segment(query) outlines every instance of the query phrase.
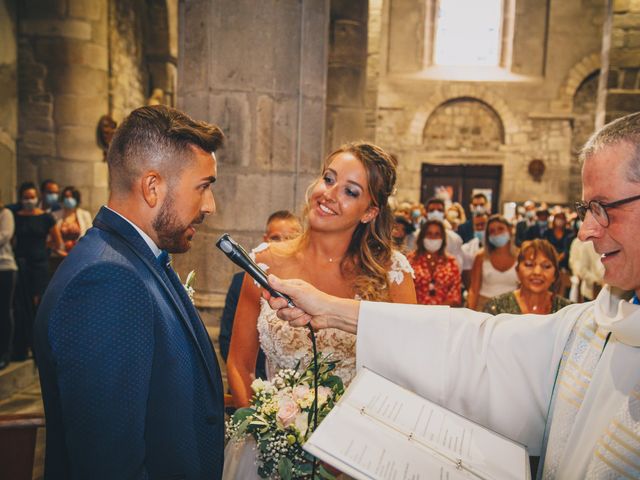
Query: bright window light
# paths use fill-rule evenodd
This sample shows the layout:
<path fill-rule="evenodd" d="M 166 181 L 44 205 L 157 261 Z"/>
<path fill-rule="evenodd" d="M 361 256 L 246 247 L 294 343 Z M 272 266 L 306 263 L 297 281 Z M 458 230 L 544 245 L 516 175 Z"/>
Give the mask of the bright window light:
<path fill-rule="evenodd" d="M 436 22 L 436 31 L 434 63 L 438 65 L 459 66 L 498 66 L 500 57 L 500 46 L 502 18 L 502 0 L 439 0 Z"/>

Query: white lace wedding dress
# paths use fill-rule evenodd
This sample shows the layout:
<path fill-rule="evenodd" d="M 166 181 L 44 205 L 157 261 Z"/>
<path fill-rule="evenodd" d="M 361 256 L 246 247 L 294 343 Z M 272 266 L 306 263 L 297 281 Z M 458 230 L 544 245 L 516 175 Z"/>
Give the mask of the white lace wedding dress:
<path fill-rule="evenodd" d="M 291 327 L 287 322 L 280 320 L 264 299 L 260 299 L 261 305 L 257 326 L 261 346 L 266 356 L 267 374 L 269 378 L 282 369 L 293 369 L 299 361 L 303 365 L 308 365 L 312 360 L 312 345 L 306 328 Z M 356 336 L 336 329 L 324 329 L 316 332 L 316 342 L 318 354 L 331 354 L 331 360 L 337 363 L 334 373 L 341 378 L 346 388 L 355 375 L 355 356 Z M 259 480 L 257 472 L 255 442 L 251 439 L 229 441 L 225 451 L 223 479 L 228 480 L 236 479 Z M 388 274 L 389 282 L 399 284 L 403 281 L 405 271 L 413 276 L 413 270 L 405 256 L 395 250 L 392 254 L 392 264 Z M 268 244 L 262 244 L 250 253 L 255 260 L 255 254 L 268 248 Z M 264 270 L 268 270 L 269 265 L 259 264 Z"/>

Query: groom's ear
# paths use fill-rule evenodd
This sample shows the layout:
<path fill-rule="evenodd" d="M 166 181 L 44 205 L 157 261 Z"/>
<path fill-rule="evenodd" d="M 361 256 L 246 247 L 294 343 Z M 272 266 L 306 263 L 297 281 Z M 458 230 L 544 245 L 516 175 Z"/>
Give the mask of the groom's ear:
<path fill-rule="evenodd" d="M 140 180 L 140 186 L 143 198 L 150 208 L 155 208 L 163 200 L 166 188 L 165 183 L 158 172 L 152 170 L 145 173 Z"/>

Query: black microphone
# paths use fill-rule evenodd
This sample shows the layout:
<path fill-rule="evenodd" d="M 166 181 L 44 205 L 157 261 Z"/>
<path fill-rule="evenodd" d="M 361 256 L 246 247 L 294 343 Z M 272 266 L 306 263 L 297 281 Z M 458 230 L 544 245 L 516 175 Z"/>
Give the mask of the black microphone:
<path fill-rule="evenodd" d="M 224 233 L 215 244 L 230 260 L 241 268 L 246 272 L 260 285 L 268 291 L 273 296 L 285 299 L 290 307 L 295 306 L 292 300 L 286 295 L 274 289 L 269 285 L 267 275 L 251 258 L 241 245 L 234 241 L 228 233 Z"/>

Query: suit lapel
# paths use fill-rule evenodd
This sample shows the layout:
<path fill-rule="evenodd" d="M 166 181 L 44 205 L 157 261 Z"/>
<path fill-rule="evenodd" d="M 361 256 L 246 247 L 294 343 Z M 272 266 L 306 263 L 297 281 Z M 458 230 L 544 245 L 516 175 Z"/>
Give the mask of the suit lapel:
<path fill-rule="evenodd" d="M 186 329 L 195 345 L 207 372 L 208 380 L 214 392 L 217 392 L 217 386 L 214 380 L 215 376 L 213 368 L 203 350 L 200 342 L 187 312 L 188 307 L 179 297 L 183 293 L 188 300 L 186 293 L 174 287 L 166 271 L 160 265 L 150 248 L 136 230 L 126 221 L 110 210 L 102 207 L 93 222 L 94 227 L 98 228 L 110 234 L 115 241 L 119 242 L 137 256 L 145 265 L 163 288 L 174 308 L 178 317 Z M 176 282 L 180 284 L 176 274 Z M 196 309 L 191 305 L 192 310 Z M 210 339 L 208 343 L 211 346 Z M 199 316 L 196 317 L 200 321 Z"/>

